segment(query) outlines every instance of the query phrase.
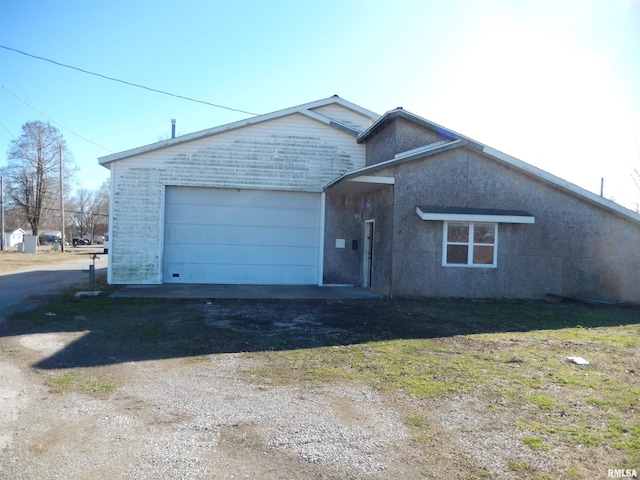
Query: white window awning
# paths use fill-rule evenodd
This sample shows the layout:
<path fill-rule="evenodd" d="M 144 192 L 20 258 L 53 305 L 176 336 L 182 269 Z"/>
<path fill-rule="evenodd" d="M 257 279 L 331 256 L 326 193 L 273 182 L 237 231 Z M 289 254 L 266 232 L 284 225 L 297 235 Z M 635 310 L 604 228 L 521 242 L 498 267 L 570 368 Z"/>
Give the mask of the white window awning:
<path fill-rule="evenodd" d="M 429 206 L 416 206 L 416 212 L 421 219 L 427 221 L 450 221 L 473 222 L 534 224 L 536 218 L 531 214 L 525 211 L 475 208 L 449 207 Z"/>

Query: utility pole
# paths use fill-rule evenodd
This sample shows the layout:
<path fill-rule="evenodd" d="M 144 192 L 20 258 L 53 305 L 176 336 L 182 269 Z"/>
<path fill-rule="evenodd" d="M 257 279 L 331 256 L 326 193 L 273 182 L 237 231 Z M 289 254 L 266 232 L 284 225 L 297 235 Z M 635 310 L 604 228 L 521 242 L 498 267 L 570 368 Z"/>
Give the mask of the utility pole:
<path fill-rule="evenodd" d="M 0 176 L 0 237 L 1 235 L 0 242 L 0 251 L 6 251 L 5 244 L 6 238 L 4 222 L 4 195 L 3 178 L 4 177 Z"/>
<path fill-rule="evenodd" d="M 65 226 L 64 203 L 63 178 L 63 168 L 62 149 L 62 145 L 59 146 L 60 174 L 60 200 L 61 222 L 61 239 L 60 244 L 61 250 L 64 254 L 65 248 Z"/>

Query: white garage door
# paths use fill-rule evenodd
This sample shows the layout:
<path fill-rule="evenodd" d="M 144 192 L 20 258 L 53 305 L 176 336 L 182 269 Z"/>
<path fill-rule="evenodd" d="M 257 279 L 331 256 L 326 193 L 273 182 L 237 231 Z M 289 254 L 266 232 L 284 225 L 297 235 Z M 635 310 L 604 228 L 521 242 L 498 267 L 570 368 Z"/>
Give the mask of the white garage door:
<path fill-rule="evenodd" d="M 260 284 L 318 284 L 320 232 L 320 194 L 311 193 L 182 187 L 167 186 L 166 190 L 163 279 L 165 283 Z"/>

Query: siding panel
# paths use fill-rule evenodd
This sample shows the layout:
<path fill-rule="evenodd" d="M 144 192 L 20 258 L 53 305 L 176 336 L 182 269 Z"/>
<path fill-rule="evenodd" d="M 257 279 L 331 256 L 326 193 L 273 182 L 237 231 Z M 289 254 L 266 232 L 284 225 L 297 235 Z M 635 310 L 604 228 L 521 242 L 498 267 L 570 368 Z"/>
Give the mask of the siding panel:
<path fill-rule="evenodd" d="M 343 108 L 336 104 L 332 104 L 317 108 L 311 110 L 316 113 L 318 113 L 349 126 L 361 132 L 365 131 L 373 122 L 373 121 L 353 111 Z"/>

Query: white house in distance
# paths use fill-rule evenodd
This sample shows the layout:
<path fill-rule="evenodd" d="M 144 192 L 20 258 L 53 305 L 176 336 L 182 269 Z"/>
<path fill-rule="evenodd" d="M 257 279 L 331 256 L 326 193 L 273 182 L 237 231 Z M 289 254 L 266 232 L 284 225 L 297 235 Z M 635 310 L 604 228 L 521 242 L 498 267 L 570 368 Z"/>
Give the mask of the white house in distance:
<path fill-rule="evenodd" d="M 27 233 L 23 229 L 19 228 L 9 232 L 5 232 L 4 235 L 5 247 L 14 247 L 19 243 L 23 242 L 23 236 Z"/>
<path fill-rule="evenodd" d="M 157 284 L 161 283 L 359 285 L 386 295 L 537 298 L 550 294 L 607 301 L 640 303 L 640 215 L 519 160 L 399 108 L 381 116 L 336 96 L 103 157 L 98 162 L 111 170 L 110 249 L 108 281 L 113 284 Z"/>

